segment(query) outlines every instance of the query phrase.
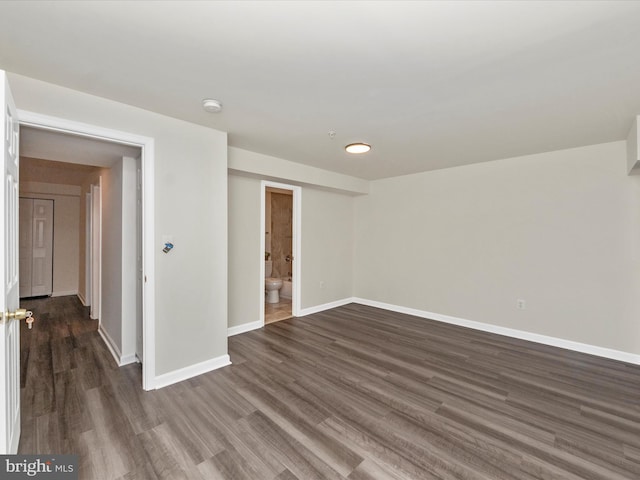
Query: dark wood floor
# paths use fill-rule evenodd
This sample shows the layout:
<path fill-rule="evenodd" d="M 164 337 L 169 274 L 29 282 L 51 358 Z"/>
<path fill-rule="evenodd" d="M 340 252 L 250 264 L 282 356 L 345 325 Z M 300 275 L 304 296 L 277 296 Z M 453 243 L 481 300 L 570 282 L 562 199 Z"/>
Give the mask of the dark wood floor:
<path fill-rule="evenodd" d="M 142 392 L 139 365 L 117 368 L 83 309 L 74 297 L 29 302 L 39 319 L 33 331 L 23 330 L 22 453 L 79 453 L 81 479 L 305 479 L 640 479 L 640 367 L 352 304 L 303 318 L 286 320 L 228 339 L 232 366 L 153 392 Z"/>

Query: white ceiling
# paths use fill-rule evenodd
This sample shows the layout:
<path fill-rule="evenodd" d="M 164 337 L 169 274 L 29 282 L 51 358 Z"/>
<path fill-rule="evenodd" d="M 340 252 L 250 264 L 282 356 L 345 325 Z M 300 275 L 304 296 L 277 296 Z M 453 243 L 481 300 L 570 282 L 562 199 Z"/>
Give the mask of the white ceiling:
<path fill-rule="evenodd" d="M 0 68 L 229 132 L 230 145 L 364 178 L 372 179 L 507 157 L 624 139 L 634 116 L 640 112 L 640 2 L 586 1 L 330 2 L 234 2 L 0 2 Z M 343 152 L 343 145 L 360 140 L 371 143 L 373 151 L 356 158 Z M 209 96 L 223 101 L 224 113 L 213 115 L 202 111 L 200 101 Z M 332 129 L 338 132 L 332 141 L 327 132 Z"/>
<path fill-rule="evenodd" d="M 20 156 L 24 157 L 76 164 L 88 165 L 109 168 L 124 156 L 135 158 L 141 153 L 141 148 L 75 135 L 23 126 L 20 130 Z"/>

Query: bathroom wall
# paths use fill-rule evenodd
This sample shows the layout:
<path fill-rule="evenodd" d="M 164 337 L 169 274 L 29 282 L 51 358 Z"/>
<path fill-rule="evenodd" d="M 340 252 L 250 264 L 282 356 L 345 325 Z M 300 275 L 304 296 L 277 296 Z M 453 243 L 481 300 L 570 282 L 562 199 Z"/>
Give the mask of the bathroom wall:
<path fill-rule="evenodd" d="M 271 222 L 269 228 L 271 240 L 271 259 L 273 262 L 273 270 L 272 277 L 281 278 L 291 275 L 292 269 L 292 264 L 286 261 L 286 256 L 292 254 L 292 228 L 293 198 L 292 194 L 271 192 Z"/>

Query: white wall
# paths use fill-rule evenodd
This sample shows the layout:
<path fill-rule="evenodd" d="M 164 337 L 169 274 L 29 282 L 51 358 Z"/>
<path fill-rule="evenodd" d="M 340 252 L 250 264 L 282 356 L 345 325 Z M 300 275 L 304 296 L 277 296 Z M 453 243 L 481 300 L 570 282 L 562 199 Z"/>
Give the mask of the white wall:
<path fill-rule="evenodd" d="M 122 298 L 122 341 L 121 350 L 123 358 L 135 359 L 136 348 L 137 308 L 138 281 L 137 268 L 137 235 L 136 212 L 137 204 L 136 193 L 136 159 L 125 157 L 119 163 L 122 170 L 122 236 L 120 240 L 121 244 Z"/>
<path fill-rule="evenodd" d="M 78 293 L 78 277 L 79 259 L 78 255 L 79 201 L 79 196 L 62 196 L 53 198 L 54 202 L 54 244 L 53 267 L 53 286 L 52 295 L 73 295 Z"/>
<path fill-rule="evenodd" d="M 125 157 L 114 164 L 111 168 L 102 170 L 102 306 L 101 329 L 105 331 L 120 362 L 129 363 L 135 358 L 136 324 L 137 309 L 136 304 L 137 285 L 136 254 L 136 160 Z"/>
<path fill-rule="evenodd" d="M 238 173 L 244 175 L 250 174 L 257 178 L 265 180 L 280 181 L 284 179 L 293 184 L 303 186 L 307 185 L 317 188 L 323 188 L 355 195 L 368 193 L 369 184 L 367 180 L 333 172 L 286 160 L 234 147 L 229 147 L 229 159 L 228 166 L 231 174 Z"/>
<path fill-rule="evenodd" d="M 228 283 L 229 294 L 228 303 L 229 315 L 228 326 L 233 327 L 260 320 L 260 300 L 257 296 L 260 288 L 260 223 L 261 187 L 260 180 L 231 174 L 228 177 L 228 203 L 229 213 L 228 228 L 229 260 Z"/>
<path fill-rule="evenodd" d="M 20 186 L 20 195 L 31 198 L 54 199 L 53 254 L 53 277 L 52 296 L 77 294 L 79 281 L 78 273 L 79 265 L 79 240 L 80 190 L 77 186 L 44 183 L 38 182 L 23 182 Z"/>
<path fill-rule="evenodd" d="M 103 169 L 101 189 L 102 205 L 102 283 L 100 327 L 105 331 L 117 350 L 121 355 L 123 337 L 122 326 L 123 322 L 122 299 L 122 280 L 123 276 L 122 257 L 122 160 L 111 168 Z"/>
<path fill-rule="evenodd" d="M 301 308 L 307 308 L 352 297 L 353 239 L 353 196 L 307 185 L 302 187 L 301 204 L 302 243 L 301 248 L 301 281 L 302 287 Z M 261 182 L 259 178 L 248 177 L 229 172 L 229 328 L 259 321 L 260 303 L 264 299 L 258 296 L 260 285 L 260 238 L 263 233 L 260 229 Z M 287 184 L 288 178 L 276 178 Z M 324 288 L 320 288 L 320 281 L 324 282 Z M 268 163 L 263 166 L 268 171 Z"/>
<path fill-rule="evenodd" d="M 155 170 L 154 174 L 155 196 L 155 279 L 156 375 L 173 372 L 182 368 L 227 355 L 227 148 L 226 133 L 207 128 L 116 102 L 9 73 L 9 82 L 18 108 L 24 110 L 155 138 Z M 162 253 L 162 234 L 174 235 L 175 248 L 169 255 Z"/>
<path fill-rule="evenodd" d="M 350 298 L 353 294 L 354 216 L 354 197 L 332 192 L 310 188 L 302 188 L 302 289 L 301 308 L 308 308 Z"/>
<path fill-rule="evenodd" d="M 370 195 L 356 198 L 355 282 L 353 291 L 357 297 L 520 330 L 631 353 L 640 353 L 640 199 L 640 178 L 627 175 L 625 141 L 605 144 L 434 171 L 372 182 Z M 526 310 L 516 310 L 516 299 L 526 300 Z"/>

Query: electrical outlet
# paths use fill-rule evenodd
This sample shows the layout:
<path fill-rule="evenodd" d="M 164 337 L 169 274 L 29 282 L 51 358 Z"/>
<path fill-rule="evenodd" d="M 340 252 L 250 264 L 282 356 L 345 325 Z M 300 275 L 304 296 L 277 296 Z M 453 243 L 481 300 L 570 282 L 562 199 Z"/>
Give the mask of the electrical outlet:
<path fill-rule="evenodd" d="M 518 299 L 517 302 L 517 309 L 521 310 L 525 310 L 526 306 L 526 304 L 525 300 L 521 299 Z"/>

